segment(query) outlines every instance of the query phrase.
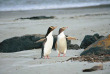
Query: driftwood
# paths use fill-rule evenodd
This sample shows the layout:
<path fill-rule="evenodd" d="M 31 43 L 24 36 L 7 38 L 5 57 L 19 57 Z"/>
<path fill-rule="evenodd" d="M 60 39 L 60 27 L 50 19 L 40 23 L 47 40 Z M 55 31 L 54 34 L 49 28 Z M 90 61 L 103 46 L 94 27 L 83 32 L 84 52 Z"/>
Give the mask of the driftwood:
<path fill-rule="evenodd" d="M 103 70 L 103 65 L 101 64 L 99 65 L 93 66 L 93 67 L 88 69 L 84 69 L 83 72 L 90 72 L 98 70 Z"/>

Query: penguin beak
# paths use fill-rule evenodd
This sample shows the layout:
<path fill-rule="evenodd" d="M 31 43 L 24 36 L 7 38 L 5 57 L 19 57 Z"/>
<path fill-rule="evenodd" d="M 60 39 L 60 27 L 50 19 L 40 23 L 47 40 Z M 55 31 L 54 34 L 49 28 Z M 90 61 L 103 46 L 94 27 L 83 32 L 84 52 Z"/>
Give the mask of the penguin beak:
<path fill-rule="evenodd" d="M 56 29 L 58 27 L 56 26 L 52 28 Z"/>
<path fill-rule="evenodd" d="M 57 26 L 54 27 L 54 26 L 49 27 L 53 30 L 57 28 Z"/>
<path fill-rule="evenodd" d="M 69 27 L 64 27 L 64 30 L 68 28 Z"/>

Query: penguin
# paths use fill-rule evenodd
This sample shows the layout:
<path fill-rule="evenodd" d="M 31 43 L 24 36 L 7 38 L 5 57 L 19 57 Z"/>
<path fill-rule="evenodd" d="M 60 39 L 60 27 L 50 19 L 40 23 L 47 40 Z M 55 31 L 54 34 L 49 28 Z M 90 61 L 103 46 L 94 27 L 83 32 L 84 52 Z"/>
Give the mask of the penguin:
<path fill-rule="evenodd" d="M 63 54 L 63 57 L 65 57 L 67 49 L 67 40 L 76 40 L 76 38 L 72 37 L 66 37 L 64 33 L 65 32 L 63 31 L 69 27 L 63 27 L 59 29 L 59 33 L 57 37 L 57 41 L 56 42 L 55 47 L 58 53 L 58 57 L 60 57 L 60 54 Z"/>
<path fill-rule="evenodd" d="M 57 28 L 58 27 L 50 26 L 48 29 L 47 34 L 46 32 L 45 38 L 41 39 L 38 41 L 37 42 L 43 41 L 41 54 L 41 58 L 45 57 L 46 60 L 46 58 L 49 59 L 49 55 L 51 52 L 51 51 L 53 44 L 53 38 L 52 33 L 53 35 L 53 30 Z"/>

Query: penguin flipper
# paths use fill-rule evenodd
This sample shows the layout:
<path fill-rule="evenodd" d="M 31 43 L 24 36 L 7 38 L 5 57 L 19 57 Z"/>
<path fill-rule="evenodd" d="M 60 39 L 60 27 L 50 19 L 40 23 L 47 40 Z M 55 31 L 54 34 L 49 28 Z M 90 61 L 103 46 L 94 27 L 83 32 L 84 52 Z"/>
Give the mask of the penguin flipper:
<path fill-rule="evenodd" d="M 76 40 L 76 38 L 74 37 L 66 37 L 67 40 Z"/>
<path fill-rule="evenodd" d="M 41 39 L 37 41 L 36 42 L 36 43 L 44 41 L 46 38 L 42 38 L 44 39 Z"/>

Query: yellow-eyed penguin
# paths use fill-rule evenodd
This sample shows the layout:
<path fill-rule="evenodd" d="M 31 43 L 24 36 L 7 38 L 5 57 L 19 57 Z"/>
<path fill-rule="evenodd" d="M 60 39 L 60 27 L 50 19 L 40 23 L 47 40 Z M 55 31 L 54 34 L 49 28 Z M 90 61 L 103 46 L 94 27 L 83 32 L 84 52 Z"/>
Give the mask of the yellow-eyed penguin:
<path fill-rule="evenodd" d="M 65 57 L 67 49 L 67 38 L 69 40 L 73 40 L 71 39 L 75 40 L 77 38 L 71 37 L 66 37 L 64 33 L 64 30 L 68 28 L 69 27 L 63 27 L 59 29 L 59 34 L 58 34 L 56 43 L 55 48 L 56 48 L 58 53 L 58 57 L 60 57 L 60 54 L 63 54 L 63 57 Z"/>
<path fill-rule="evenodd" d="M 40 39 L 39 41 L 44 41 L 42 47 L 41 58 L 45 57 L 45 59 L 48 58 L 49 60 L 49 55 L 51 52 L 51 51 L 53 44 L 53 36 L 52 35 L 53 31 L 56 27 L 51 26 L 49 27 L 44 39 Z"/>

